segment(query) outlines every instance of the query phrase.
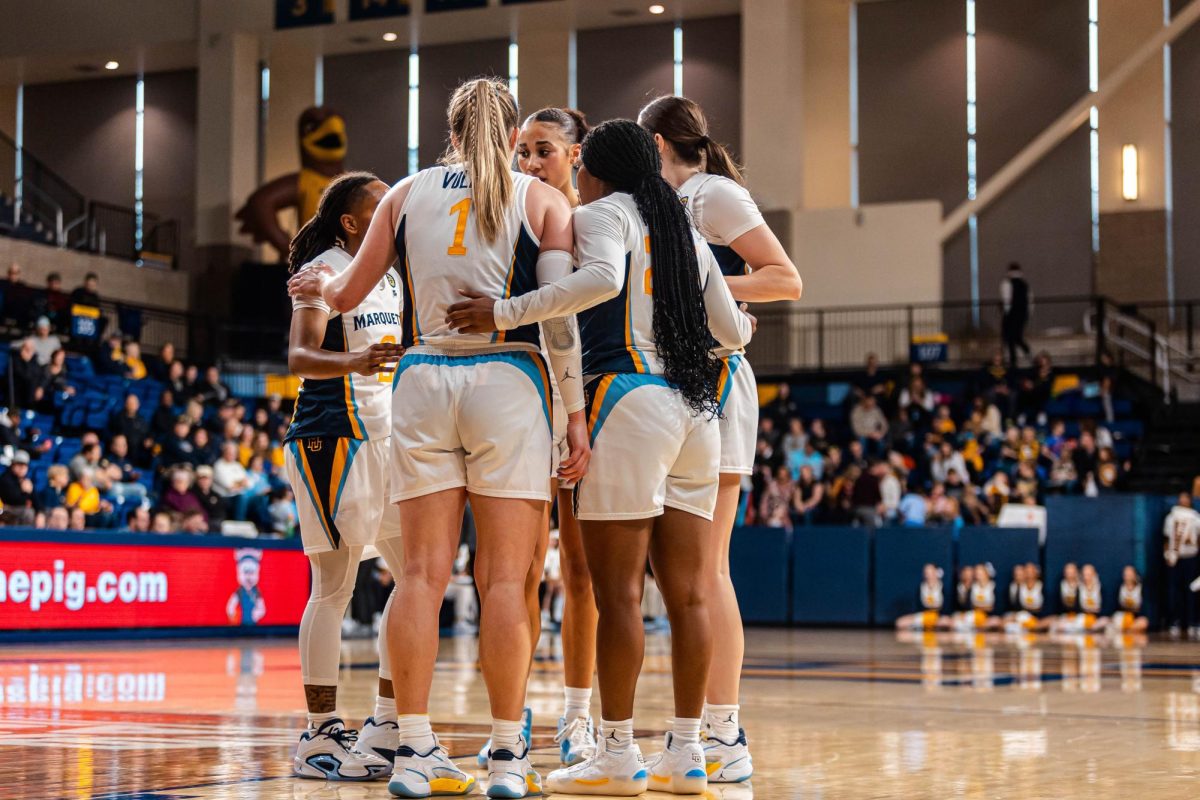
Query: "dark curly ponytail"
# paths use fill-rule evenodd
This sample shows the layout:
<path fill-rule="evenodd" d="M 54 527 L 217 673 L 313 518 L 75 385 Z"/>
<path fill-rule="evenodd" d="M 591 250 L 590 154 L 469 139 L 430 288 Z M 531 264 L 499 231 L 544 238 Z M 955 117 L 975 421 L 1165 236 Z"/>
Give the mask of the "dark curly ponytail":
<path fill-rule="evenodd" d="M 631 120 L 612 120 L 595 127 L 583 141 L 581 160 L 590 174 L 618 191 L 631 194 L 649 232 L 653 274 L 653 331 L 657 350 L 663 362 L 666 380 L 675 385 L 693 410 L 713 416 L 718 414 L 717 385 L 722 363 L 710 351 L 712 341 L 700 281 L 698 260 L 691 227 L 678 195 L 661 176 L 661 161 L 652 136 Z"/>
<path fill-rule="evenodd" d="M 367 172 L 349 172 L 336 177 L 326 188 L 320 198 L 316 214 L 304 224 L 291 241 L 288 256 L 289 272 L 296 272 L 301 267 L 339 242 L 344 242 L 347 237 L 340 220 L 342 215 L 351 213 L 357 203 L 361 200 L 368 185 L 379 180 L 374 174 Z"/>

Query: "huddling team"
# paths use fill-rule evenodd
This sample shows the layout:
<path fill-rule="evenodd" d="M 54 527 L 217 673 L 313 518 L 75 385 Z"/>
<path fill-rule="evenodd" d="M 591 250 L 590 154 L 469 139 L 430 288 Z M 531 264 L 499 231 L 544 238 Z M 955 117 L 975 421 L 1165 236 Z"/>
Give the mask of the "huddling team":
<path fill-rule="evenodd" d="M 997 587 L 994 568 L 990 563 L 963 566 L 954 589 L 952 612 L 946 615 L 942 570 L 932 564 L 925 564 L 919 593 L 922 611 L 900 617 L 895 624 L 899 629 L 952 630 L 960 632 L 1001 631 L 1012 634 L 1043 632 L 1058 634 L 1104 633 L 1116 634 L 1145 632 L 1148 626 L 1148 619 L 1142 615 L 1143 589 L 1141 577 L 1133 566 L 1124 567 L 1118 594 L 1118 610 L 1110 616 L 1103 616 L 1103 590 L 1096 570 L 1092 564 L 1077 565 L 1069 561 L 1064 567 L 1058 595 L 1062 613 L 1046 614 L 1046 597 L 1039 567 L 1033 563 L 1015 565 L 1008 589 L 1010 611 L 1002 615 L 997 613 Z"/>
<path fill-rule="evenodd" d="M 492 715 L 491 737 L 479 756 L 490 797 L 518 798 L 543 791 L 529 758 L 531 720 L 524 695 L 540 624 L 537 596 L 554 497 L 558 501 L 564 588 L 564 707 L 557 734 L 562 767 L 549 775 L 544 788 L 561 793 L 635 795 L 648 789 L 693 795 L 712 782 L 744 782 L 754 771 L 738 711 L 744 635 L 727 563 L 741 477 L 752 472 L 758 405 L 754 375 L 743 354 L 755 324 L 741 303 L 799 299 L 801 278 L 744 187 L 737 165 L 709 133 L 701 108 L 682 97 L 661 97 L 642 109 L 638 121 L 610 120 L 590 130 L 578 111 L 548 108 L 522 119 L 505 83 L 481 78 L 460 85 L 447 108 L 451 147 L 441 163 L 388 187 L 369 173 L 351 173 L 335 179 L 292 244 L 290 367 L 303 380 L 287 441 L 286 468 L 298 496 L 301 535 L 312 566 L 312 593 L 301 624 L 300 649 L 309 720 L 293 761 L 300 776 L 339 780 L 386 779 L 391 793 L 403 797 L 467 794 L 476 780 L 451 760 L 430 726 L 430 692 L 438 645 L 438 613 L 454 560 L 467 499 L 478 529 L 474 577 L 480 596 L 479 659 Z M 378 698 L 361 730 L 349 730 L 336 712 L 340 625 L 364 549 L 374 546 L 398 581 L 381 626 Z M 660 752 L 644 760 L 633 734 L 634 695 L 645 649 L 640 604 L 649 559 L 671 623 L 675 714 Z M 593 670 L 598 676 L 601 712 L 598 736 L 590 712 Z"/>

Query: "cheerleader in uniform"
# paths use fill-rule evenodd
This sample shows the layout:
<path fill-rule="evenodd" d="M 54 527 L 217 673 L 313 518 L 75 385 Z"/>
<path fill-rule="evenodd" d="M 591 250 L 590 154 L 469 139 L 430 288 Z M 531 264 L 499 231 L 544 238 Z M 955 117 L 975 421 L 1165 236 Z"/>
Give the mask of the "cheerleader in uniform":
<path fill-rule="evenodd" d="M 1076 564 L 1069 561 L 1064 567 L 1059 589 L 1060 604 L 1062 611 L 1052 626 L 1057 630 L 1064 626 L 1069 627 L 1076 625 L 1075 619 L 1079 610 L 1079 573 Z"/>
<path fill-rule="evenodd" d="M 902 616 L 896 620 L 896 628 L 903 630 L 934 630 L 942 620 L 941 611 L 944 604 L 943 572 L 933 564 L 927 562 L 923 569 L 923 579 L 919 588 L 919 595 L 922 611 Z"/>
<path fill-rule="evenodd" d="M 1123 571 L 1123 579 L 1119 590 L 1118 609 L 1110 619 L 1108 630 L 1113 635 L 1136 632 L 1144 632 L 1148 626 L 1148 619 L 1141 615 L 1143 588 L 1140 576 L 1135 568 L 1127 565 Z"/>
<path fill-rule="evenodd" d="M 1110 620 L 1101 616 L 1102 608 L 1102 587 L 1094 566 L 1086 563 L 1080 572 L 1082 579 L 1077 588 L 1078 611 L 1061 617 L 1057 626 L 1057 633 L 1085 633 L 1104 629 Z"/>
<path fill-rule="evenodd" d="M 1030 565 L 1023 565 L 1021 569 L 1022 583 L 1016 587 L 1016 597 L 1018 610 L 1006 616 L 1006 631 L 1014 633 L 1045 630 L 1049 623 L 1040 618 L 1044 607 L 1044 590 L 1037 567 Z"/>

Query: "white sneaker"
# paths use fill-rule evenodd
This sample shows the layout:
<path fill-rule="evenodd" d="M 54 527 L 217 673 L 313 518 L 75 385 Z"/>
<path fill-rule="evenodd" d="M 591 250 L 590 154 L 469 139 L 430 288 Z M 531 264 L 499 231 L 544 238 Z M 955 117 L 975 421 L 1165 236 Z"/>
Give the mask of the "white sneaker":
<path fill-rule="evenodd" d="M 525 707 L 522 712 L 521 720 L 522 724 L 522 733 L 527 744 L 532 741 L 532 711 L 530 707 Z M 485 742 L 477 754 L 477 765 L 480 769 L 484 769 L 488 767 L 489 757 L 489 753 L 492 747 L 492 741 L 490 737 Z"/>
<path fill-rule="evenodd" d="M 345 728 L 343 721 L 337 718 L 324 722 L 316 731 L 310 728 L 301 734 L 293 760 L 294 773 L 300 777 L 334 781 L 369 781 L 383 777 L 388 771 L 388 762 L 377 756 L 359 752 L 355 749 L 356 732 Z"/>
<path fill-rule="evenodd" d="M 558 721 L 558 729 L 554 740 L 560 745 L 560 762 L 566 766 L 572 766 L 593 757 L 596 750 L 596 742 L 594 734 L 593 720 L 589 717 L 574 717 L 569 724 L 562 716 Z"/>
<path fill-rule="evenodd" d="M 573 766 L 554 770 L 547 778 L 546 789 L 552 793 L 605 795 L 610 796 L 637 796 L 647 790 L 647 772 L 645 762 L 636 742 L 631 742 L 624 752 L 614 753 L 605 749 L 604 742 L 600 741 L 592 757 Z"/>
<path fill-rule="evenodd" d="M 540 774 L 532 768 L 529 758 L 529 743 L 522 736 L 521 745 L 522 753 L 518 755 L 507 749 L 494 750 L 489 753 L 488 766 L 489 779 L 486 795 L 491 798 L 523 798 L 530 795 L 539 795 L 542 791 Z"/>
<path fill-rule="evenodd" d="M 709 783 L 739 783 L 747 780 L 753 775 L 753 763 L 748 748 L 744 730 L 739 727 L 738 736 L 732 743 L 724 741 L 715 736 L 710 730 L 703 745 L 703 750 L 706 763 L 705 767 Z"/>
<path fill-rule="evenodd" d="M 360 753 L 374 755 L 384 760 L 390 765 L 394 764 L 395 754 L 398 744 L 398 724 L 394 721 L 377 722 L 373 717 L 368 717 L 358 735 L 355 750 Z"/>
<path fill-rule="evenodd" d="M 677 794 L 703 794 L 707 787 L 707 774 L 704 752 L 699 742 L 674 745 L 672 732 L 666 732 L 663 751 L 646 761 L 649 774 L 649 788 L 655 791 L 667 792 Z"/>
<path fill-rule="evenodd" d="M 446 751 L 435 741 L 435 745 L 426 754 L 418 754 L 409 745 L 401 745 L 396 749 L 395 765 L 387 788 L 393 796 L 408 798 L 422 798 L 438 795 L 465 795 L 474 788 L 475 778 L 461 770 L 450 760 Z"/>
<path fill-rule="evenodd" d="M 1168 630 L 1168 635 L 1170 639 L 1175 640 L 1181 638 L 1181 629 L 1179 625 L 1171 625 Z"/>

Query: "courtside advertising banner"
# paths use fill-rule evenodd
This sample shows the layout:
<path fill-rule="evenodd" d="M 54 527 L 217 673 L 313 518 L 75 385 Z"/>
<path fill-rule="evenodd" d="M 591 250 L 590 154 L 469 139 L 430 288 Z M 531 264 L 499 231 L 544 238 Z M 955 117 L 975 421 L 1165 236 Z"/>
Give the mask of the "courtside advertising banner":
<path fill-rule="evenodd" d="M 31 533 L 22 540 L 7 532 L 0 541 L 0 631 L 185 628 L 240 628 L 298 625 L 309 594 L 308 564 L 301 549 L 272 547 L 242 539 L 206 546 L 189 546 L 184 536 L 149 537 Z"/>

